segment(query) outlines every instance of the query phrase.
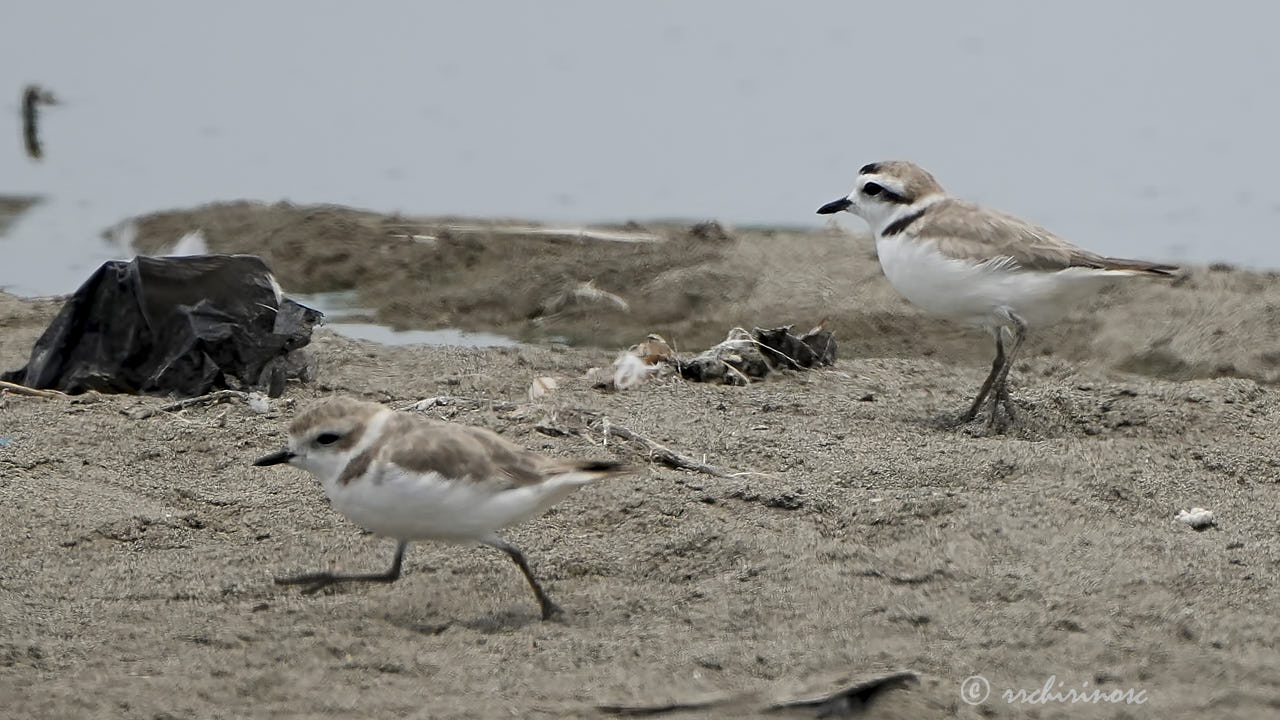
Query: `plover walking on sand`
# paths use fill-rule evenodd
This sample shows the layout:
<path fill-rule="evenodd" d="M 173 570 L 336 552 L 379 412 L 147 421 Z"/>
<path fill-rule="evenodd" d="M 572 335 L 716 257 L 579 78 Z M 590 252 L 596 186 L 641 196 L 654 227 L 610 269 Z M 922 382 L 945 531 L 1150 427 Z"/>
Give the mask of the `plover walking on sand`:
<path fill-rule="evenodd" d="M 498 535 L 496 531 L 540 514 L 578 488 L 600 478 L 628 471 L 616 461 L 576 461 L 550 458 L 518 446 L 485 429 L 431 420 L 356 399 L 333 397 L 309 407 L 290 424 L 288 447 L 259 459 L 253 464 L 263 466 L 287 463 L 310 472 L 319 480 L 336 511 L 371 532 L 399 540 L 391 568 L 383 573 L 349 575 L 321 572 L 276 579 L 277 584 L 303 584 L 310 593 L 332 584 L 351 581 L 392 582 L 400 577 L 403 558 L 409 542 L 426 539 L 460 543 L 481 543 L 503 551 L 520 568 L 538 601 L 544 621 L 559 612 L 531 571 L 521 550 Z"/>
<path fill-rule="evenodd" d="M 948 196 L 932 175 L 911 162 L 890 161 L 868 164 L 861 169 L 853 192 L 818 209 L 819 215 L 847 211 L 867 221 L 874 236 L 878 257 L 888 281 L 906 298 L 927 311 L 986 329 L 995 339 L 997 356 L 973 403 L 958 418 L 970 423 L 989 400 L 991 411 L 988 426 L 995 426 L 1001 407 L 1010 419 L 1014 413 L 1007 389 L 1007 376 L 1029 329 L 1054 322 L 1068 311 L 1072 303 L 1092 294 L 1109 281 L 1126 276 L 1170 276 L 1178 272 L 1175 266 L 1135 260 L 1105 257 L 1074 246 L 1044 229 L 1008 215 Z"/>

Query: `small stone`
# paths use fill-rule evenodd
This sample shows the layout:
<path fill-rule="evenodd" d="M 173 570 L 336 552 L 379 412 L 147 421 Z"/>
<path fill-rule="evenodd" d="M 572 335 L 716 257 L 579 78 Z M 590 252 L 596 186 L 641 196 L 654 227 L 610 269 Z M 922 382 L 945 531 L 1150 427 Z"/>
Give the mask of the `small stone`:
<path fill-rule="evenodd" d="M 1193 529 L 1198 531 L 1202 531 L 1210 527 L 1216 526 L 1216 519 L 1212 511 L 1196 507 L 1189 510 L 1182 510 L 1175 516 L 1175 520 L 1188 525 Z"/>

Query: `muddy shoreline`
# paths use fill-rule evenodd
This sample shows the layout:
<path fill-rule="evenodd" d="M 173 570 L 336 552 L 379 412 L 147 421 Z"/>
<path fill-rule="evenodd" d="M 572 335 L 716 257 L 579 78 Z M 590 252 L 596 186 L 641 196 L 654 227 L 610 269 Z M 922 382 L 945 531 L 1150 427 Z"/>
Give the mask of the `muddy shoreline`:
<path fill-rule="evenodd" d="M 948 363 L 990 362 L 990 342 L 972 330 L 921 314 L 895 292 L 882 277 L 870 238 L 838 230 L 737 229 L 715 223 L 627 225 L 589 229 L 656 240 L 615 243 L 574 235 L 585 228 L 565 228 L 562 235 L 518 232 L 531 224 L 505 221 L 385 215 L 342 207 L 236 202 L 142 216 L 117 225 L 139 253 L 162 253 L 187 233 L 199 230 L 210 252 L 255 253 L 266 259 L 287 291 L 298 293 L 353 291 L 374 321 L 400 329 L 453 328 L 497 333 L 527 341 L 557 340 L 607 349 L 625 347 L 656 331 L 684 350 L 701 349 L 722 340 L 730 327 L 811 326 L 825 317 L 852 355 L 871 357 L 928 357 Z M 1107 290 L 1054 326 L 1034 332 L 1027 352 L 1167 379 L 1242 377 L 1269 383 L 1280 380 L 1280 333 L 1273 332 L 1275 308 L 1280 307 L 1280 274 L 1243 272 L 1217 265 L 1192 268 L 1178 282 L 1127 282 Z M 607 301 L 554 302 L 587 281 L 626 302 L 628 310 Z"/>
<path fill-rule="evenodd" d="M 997 699 L 1002 688 L 1038 689 L 1052 675 L 1071 686 L 1146 690 L 1144 707 L 1041 704 L 1041 717 L 1270 717 L 1280 705 L 1277 597 L 1280 581 L 1277 441 L 1280 281 L 1275 276 L 1197 267 L 1178 283 L 1127 283 L 1040 335 L 1011 378 L 1022 420 L 1010 435 L 985 438 L 939 426 L 937 417 L 961 408 L 986 373 L 985 338 L 917 315 L 885 285 L 865 239 L 833 231 L 806 233 L 678 226 L 618 228 L 663 236 L 645 243 L 437 232 L 420 219 L 413 229 L 434 243 L 393 237 L 391 219 L 351 210 L 237 203 L 139 220 L 138 246 L 153 249 L 199 227 L 214 251 L 262 253 L 290 291 L 359 288 L 384 323 L 576 338 L 581 346 L 539 342 L 510 348 L 384 347 L 319 331 L 313 344 L 320 366 L 316 383 L 293 383 L 264 416 L 235 401 L 134 418 L 165 399 L 94 395 L 54 399 L 0 396 L 0 677 L 3 717 L 277 717 L 282 716 L 601 717 L 597 704 L 650 704 L 720 695 L 763 697 L 797 692 L 835 674 L 915 670 L 920 682 L 876 699 L 871 717 L 1017 717 L 1027 711 Z M 423 543 L 412 547 L 400 583 L 302 596 L 270 578 L 306 569 L 380 570 L 393 544 L 364 534 L 331 511 L 313 479 L 291 470 L 265 471 L 248 463 L 280 444 L 285 424 L 306 402 L 336 392 L 402 407 L 432 397 L 464 398 L 428 409 L 434 416 L 483 426 L 551 455 L 623 459 L 642 468 L 634 477 L 583 489 L 545 516 L 510 531 L 569 618 L 543 624 L 518 572 L 493 551 Z M 829 315 L 842 349 L 835 367 L 777 374 L 746 387 L 697 384 L 666 376 L 627 393 L 593 390 L 584 375 L 651 331 L 691 349 L 718 341 L 731 326 L 810 324 Z M 19 367 L 58 303 L 0 295 L 0 367 Z M 727 471 L 727 478 L 669 469 L 632 443 L 603 442 L 588 419 L 599 416 Z M 586 304 L 536 324 L 529 313 L 559 288 L 588 280 L 628 301 L 629 310 Z M 979 707 L 961 701 L 960 682 L 973 674 L 988 678 L 994 697 Z M 1213 509 L 1219 526 L 1199 533 L 1172 518 L 1193 505 Z M 529 383 L 543 375 L 558 378 L 556 392 L 531 401 Z M 751 716 L 741 709 L 676 712 L 668 717 Z M 497 286 L 511 289 L 503 303 L 485 301 Z"/>

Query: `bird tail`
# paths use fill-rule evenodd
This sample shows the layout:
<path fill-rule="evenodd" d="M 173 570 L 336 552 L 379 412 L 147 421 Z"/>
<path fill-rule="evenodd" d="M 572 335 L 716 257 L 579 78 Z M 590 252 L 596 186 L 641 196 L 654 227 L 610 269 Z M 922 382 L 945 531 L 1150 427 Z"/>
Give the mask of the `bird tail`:
<path fill-rule="evenodd" d="M 580 472 L 597 473 L 603 475 L 615 475 L 624 474 L 631 471 L 631 467 L 622 462 L 609 460 L 593 460 L 577 462 L 572 467 L 572 471 Z"/>
<path fill-rule="evenodd" d="M 618 476 L 632 472 L 634 468 L 617 461 L 603 460 L 599 461 L 564 461 L 551 466 L 547 469 L 548 475 L 547 486 L 566 487 L 577 487 L 595 482 L 606 478 Z"/>
<path fill-rule="evenodd" d="M 1176 266 L 1145 261 L 1119 258 L 1104 258 L 1103 269 L 1111 271 L 1125 271 L 1130 273 L 1164 277 L 1176 277 L 1180 271 L 1180 267 Z"/>

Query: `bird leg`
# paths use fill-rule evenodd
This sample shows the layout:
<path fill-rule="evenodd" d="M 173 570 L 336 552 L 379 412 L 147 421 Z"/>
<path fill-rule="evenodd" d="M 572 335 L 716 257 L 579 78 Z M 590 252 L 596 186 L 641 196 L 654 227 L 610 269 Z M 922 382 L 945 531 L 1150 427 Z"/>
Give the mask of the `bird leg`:
<path fill-rule="evenodd" d="M 555 616 L 563 613 L 560 607 L 555 604 L 546 594 L 541 586 L 534 576 L 523 554 L 516 546 L 496 535 L 493 535 L 481 541 L 486 545 L 502 551 L 510 557 L 522 571 L 540 606 L 542 620 L 548 620 Z"/>
<path fill-rule="evenodd" d="M 998 327 L 995 336 L 997 352 L 991 371 L 985 380 L 977 396 L 967 411 L 960 416 L 961 423 L 967 423 L 973 420 L 981 409 L 989 394 L 994 382 L 1004 367 L 1006 358 L 1003 341 L 1003 329 Z"/>
<path fill-rule="evenodd" d="M 1027 333 L 1027 324 L 1017 315 L 1009 311 L 1007 314 L 1013 326 L 1013 343 L 1008 353 L 1003 367 L 994 381 L 991 414 L 988 424 L 989 429 L 994 427 L 999 410 L 1003 408 L 1009 421 L 1013 420 L 1015 412 L 1011 398 L 1008 392 L 1007 379 L 1018 352 L 1026 339 Z"/>
<path fill-rule="evenodd" d="M 390 583 L 396 581 L 401 575 L 402 561 L 409 543 L 403 540 L 398 542 L 392 566 L 386 571 L 382 573 L 356 574 L 338 574 L 326 571 L 281 578 L 275 578 L 275 583 L 283 585 L 307 585 L 302 594 L 311 594 L 331 585 L 346 582 L 373 582 Z"/>

